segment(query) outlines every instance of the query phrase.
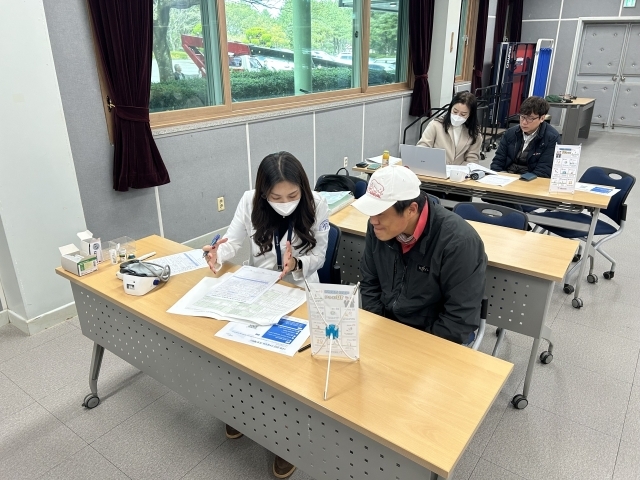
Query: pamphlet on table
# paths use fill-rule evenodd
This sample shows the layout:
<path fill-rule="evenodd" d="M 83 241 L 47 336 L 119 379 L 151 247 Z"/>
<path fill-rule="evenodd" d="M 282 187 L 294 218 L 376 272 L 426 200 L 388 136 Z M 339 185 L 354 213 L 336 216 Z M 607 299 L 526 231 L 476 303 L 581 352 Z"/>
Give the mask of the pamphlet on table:
<path fill-rule="evenodd" d="M 253 346 L 274 352 L 290 356 L 293 356 L 301 346 L 305 343 L 309 336 L 309 322 L 306 320 L 287 316 L 283 316 L 276 324 L 264 326 L 253 324 L 246 324 L 230 322 L 217 332 L 215 336 L 237 342 Z"/>
<path fill-rule="evenodd" d="M 574 193 L 576 185 L 578 169 L 581 151 L 581 145 L 555 145 L 554 158 L 550 182 L 549 193 L 559 193 L 561 192 Z"/>
<path fill-rule="evenodd" d="M 172 276 L 179 274 L 188 272 L 202 268 L 208 267 L 206 260 L 202 256 L 203 252 L 199 249 L 190 250 L 190 251 L 153 259 L 152 262 L 163 267 L 170 266 Z"/>

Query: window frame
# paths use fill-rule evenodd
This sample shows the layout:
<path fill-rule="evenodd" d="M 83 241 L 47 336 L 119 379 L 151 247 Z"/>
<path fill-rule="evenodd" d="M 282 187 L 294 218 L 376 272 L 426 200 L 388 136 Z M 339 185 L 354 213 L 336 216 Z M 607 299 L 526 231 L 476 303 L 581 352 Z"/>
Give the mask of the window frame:
<path fill-rule="evenodd" d="M 474 59 L 477 27 L 479 3 L 479 0 L 469 0 L 468 7 L 468 12 L 466 22 L 465 32 L 468 38 L 468 41 L 464 47 L 463 54 L 462 71 L 460 75 L 454 75 L 454 83 L 461 83 L 470 82 L 472 79 L 474 67 Z M 458 35 L 461 33 L 459 28 Z M 457 55 L 461 54 L 458 50 Z"/>
<path fill-rule="evenodd" d="M 368 84 L 371 0 L 362 0 L 361 37 L 361 87 L 323 92 L 319 92 L 301 96 L 292 96 L 237 102 L 232 102 L 230 72 L 227 59 L 228 51 L 226 16 L 224 0 L 215 0 L 218 11 L 218 36 L 220 40 L 219 51 L 222 68 L 223 90 L 224 103 L 219 105 L 149 113 L 151 129 L 157 129 L 193 123 L 203 122 L 238 116 L 277 111 L 307 106 L 320 105 L 337 101 L 361 98 L 386 93 L 410 90 L 413 82 L 412 73 L 409 60 L 409 70 L 406 82 L 369 86 Z"/>

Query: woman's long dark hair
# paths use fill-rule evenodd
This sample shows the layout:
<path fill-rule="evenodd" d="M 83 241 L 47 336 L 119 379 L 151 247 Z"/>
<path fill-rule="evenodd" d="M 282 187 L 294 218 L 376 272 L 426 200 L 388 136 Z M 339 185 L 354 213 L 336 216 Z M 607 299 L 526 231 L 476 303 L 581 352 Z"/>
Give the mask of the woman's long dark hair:
<path fill-rule="evenodd" d="M 258 245 L 260 251 L 258 256 L 272 250 L 274 228 L 275 230 L 283 219 L 268 203 L 267 198 L 274 186 L 279 182 L 286 181 L 298 186 L 301 194 L 299 204 L 289 218 L 293 223 L 294 230 L 300 242 L 295 248 L 300 249 L 303 254 L 317 246 L 312 227 L 315 222 L 316 205 L 307 176 L 300 161 L 289 152 L 283 151 L 266 156 L 261 162 L 257 173 L 251 218 L 252 224 L 256 231 L 252 240 Z"/>
<path fill-rule="evenodd" d="M 467 127 L 469 134 L 472 140 L 471 144 L 473 145 L 477 138 L 479 131 L 477 116 L 477 101 L 475 95 L 469 92 L 460 92 L 455 94 L 442 121 L 445 132 L 448 132 L 448 128 L 451 127 L 451 111 L 454 105 L 459 104 L 463 104 L 469 108 L 469 115 L 464 125 Z"/>

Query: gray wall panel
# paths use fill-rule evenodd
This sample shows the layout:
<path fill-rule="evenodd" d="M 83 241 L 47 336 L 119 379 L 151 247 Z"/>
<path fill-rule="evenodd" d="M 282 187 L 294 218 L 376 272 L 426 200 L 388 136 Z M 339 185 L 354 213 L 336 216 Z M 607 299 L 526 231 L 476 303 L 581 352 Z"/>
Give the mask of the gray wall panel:
<path fill-rule="evenodd" d="M 87 227 L 104 241 L 121 236 L 140 237 L 159 233 L 154 191 L 151 189 L 116 193 L 112 188 L 112 174 L 113 150 L 108 141 L 105 116 L 101 100 L 101 94 L 95 61 L 95 56 L 85 0 L 71 0 L 64 2 L 44 0 L 45 12 L 63 106 Z M 69 36 L 69 32 L 73 32 L 73 42 Z"/>
<path fill-rule="evenodd" d="M 631 8 L 622 8 L 621 15 L 622 16 L 640 16 L 640 3 L 637 3 L 635 7 Z"/>
<path fill-rule="evenodd" d="M 411 96 L 403 97 L 402 111 L 401 116 L 402 127 L 401 135 L 404 135 L 404 129 L 412 122 L 416 120 L 417 117 L 409 116 L 409 112 L 411 103 Z M 419 138 L 419 122 L 414 125 L 407 131 L 406 140 L 406 144 L 414 145 L 418 142 Z M 402 144 L 402 136 L 400 141 Z"/>
<path fill-rule="evenodd" d="M 314 157 L 313 146 L 313 114 L 306 114 L 280 118 L 273 120 L 251 123 L 249 127 L 250 136 L 252 184 L 254 183 L 259 164 L 266 155 L 280 151 L 287 151 L 293 154 L 302 164 L 311 183 L 313 178 L 313 161 Z"/>
<path fill-rule="evenodd" d="M 556 47 L 554 65 L 549 85 L 549 94 L 561 94 L 566 93 L 569 70 L 573 52 L 573 48 L 577 27 L 577 20 L 575 21 L 562 21 L 560 27 L 558 38 L 558 42 Z M 555 125 L 559 125 L 561 110 L 552 108 L 550 112 L 552 119 L 551 123 Z"/>
<path fill-rule="evenodd" d="M 620 9 L 620 0 L 565 0 L 562 11 L 562 18 L 594 17 L 603 16 L 612 16 L 617 17 Z M 530 0 L 529 1 L 537 2 L 540 0 Z"/>
<path fill-rule="evenodd" d="M 497 0 L 490 0 L 489 3 L 489 16 L 494 16 L 496 15 L 497 7 Z"/>
<path fill-rule="evenodd" d="M 522 27 L 522 33 L 521 38 L 522 42 L 536 43 L 540 38 L 553 39 L 555 42 L 558 24 L 558 20 L 552 20 L 548 21 L 523 22 Z"/>
<path fill-rule="evenodd" d="M 249 189 L 249 179 L 246 142 L 246 125 L 237 125 L 231 127 L 221 128 L 177 136 L 158 138 L 157 145 L 172 176 L 170 184 L 159 187 L 159 195 L 165 236 L 173 241 L 182 242 L 229 225 L 232 219 L 237 205 L 244 192 Z M 225 197 L 225 211 L 217 212 L 217 199 L 220 195 Z"/>
<path fill-rule="evenodd" d="M 362 105 L 356 105 L 345 108 L 325 111 L 316 113 L 316 168 L 317 176 L 329 173 L 334 173 L 344 165 L 343 160 L 346 155 L 349 159 L 349 169 L 362 160 L 362 133 L 363 111 Z M 316 179 L 311 182 L 313 188 Z"/>
<path fill-rule="evenodd" d="M 561 2 L 557 0 L 528 0 L 523 3 L 523 20 L 534 19 L 558 19 L 560 15 Z M 568 0 L 564 0 L 566 5 Z"/>
<path fill-rule="evenodd" d="M 399 156 L 399 131 L 401 112 L 401 101 L 398 97 L 393 99 L 367 104 L 365 108 L 364 154 L 365 158 L 380 155 L 382 154 L 384 150 L 388 150 L 392 156 Z"/>

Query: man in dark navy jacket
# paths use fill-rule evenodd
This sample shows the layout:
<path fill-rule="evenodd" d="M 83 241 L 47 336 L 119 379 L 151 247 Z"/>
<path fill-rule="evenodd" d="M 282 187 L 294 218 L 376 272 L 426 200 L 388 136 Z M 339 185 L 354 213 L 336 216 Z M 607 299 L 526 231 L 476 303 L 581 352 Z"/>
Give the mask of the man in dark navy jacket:
<path fill-rule="evenodd" d="M 509 129 L 504 133 L 490 167 L 493 171 L 520 174 L 530 172 L 542 178 L 550 178 L 552 168 L 555 145 L 561 142 L 561 136 L 556 129 L 543 120 L 549 109 L 549 104 L 544 98 L 531 96 L 521 104 L 520 113 L 520 124 Z"/>

